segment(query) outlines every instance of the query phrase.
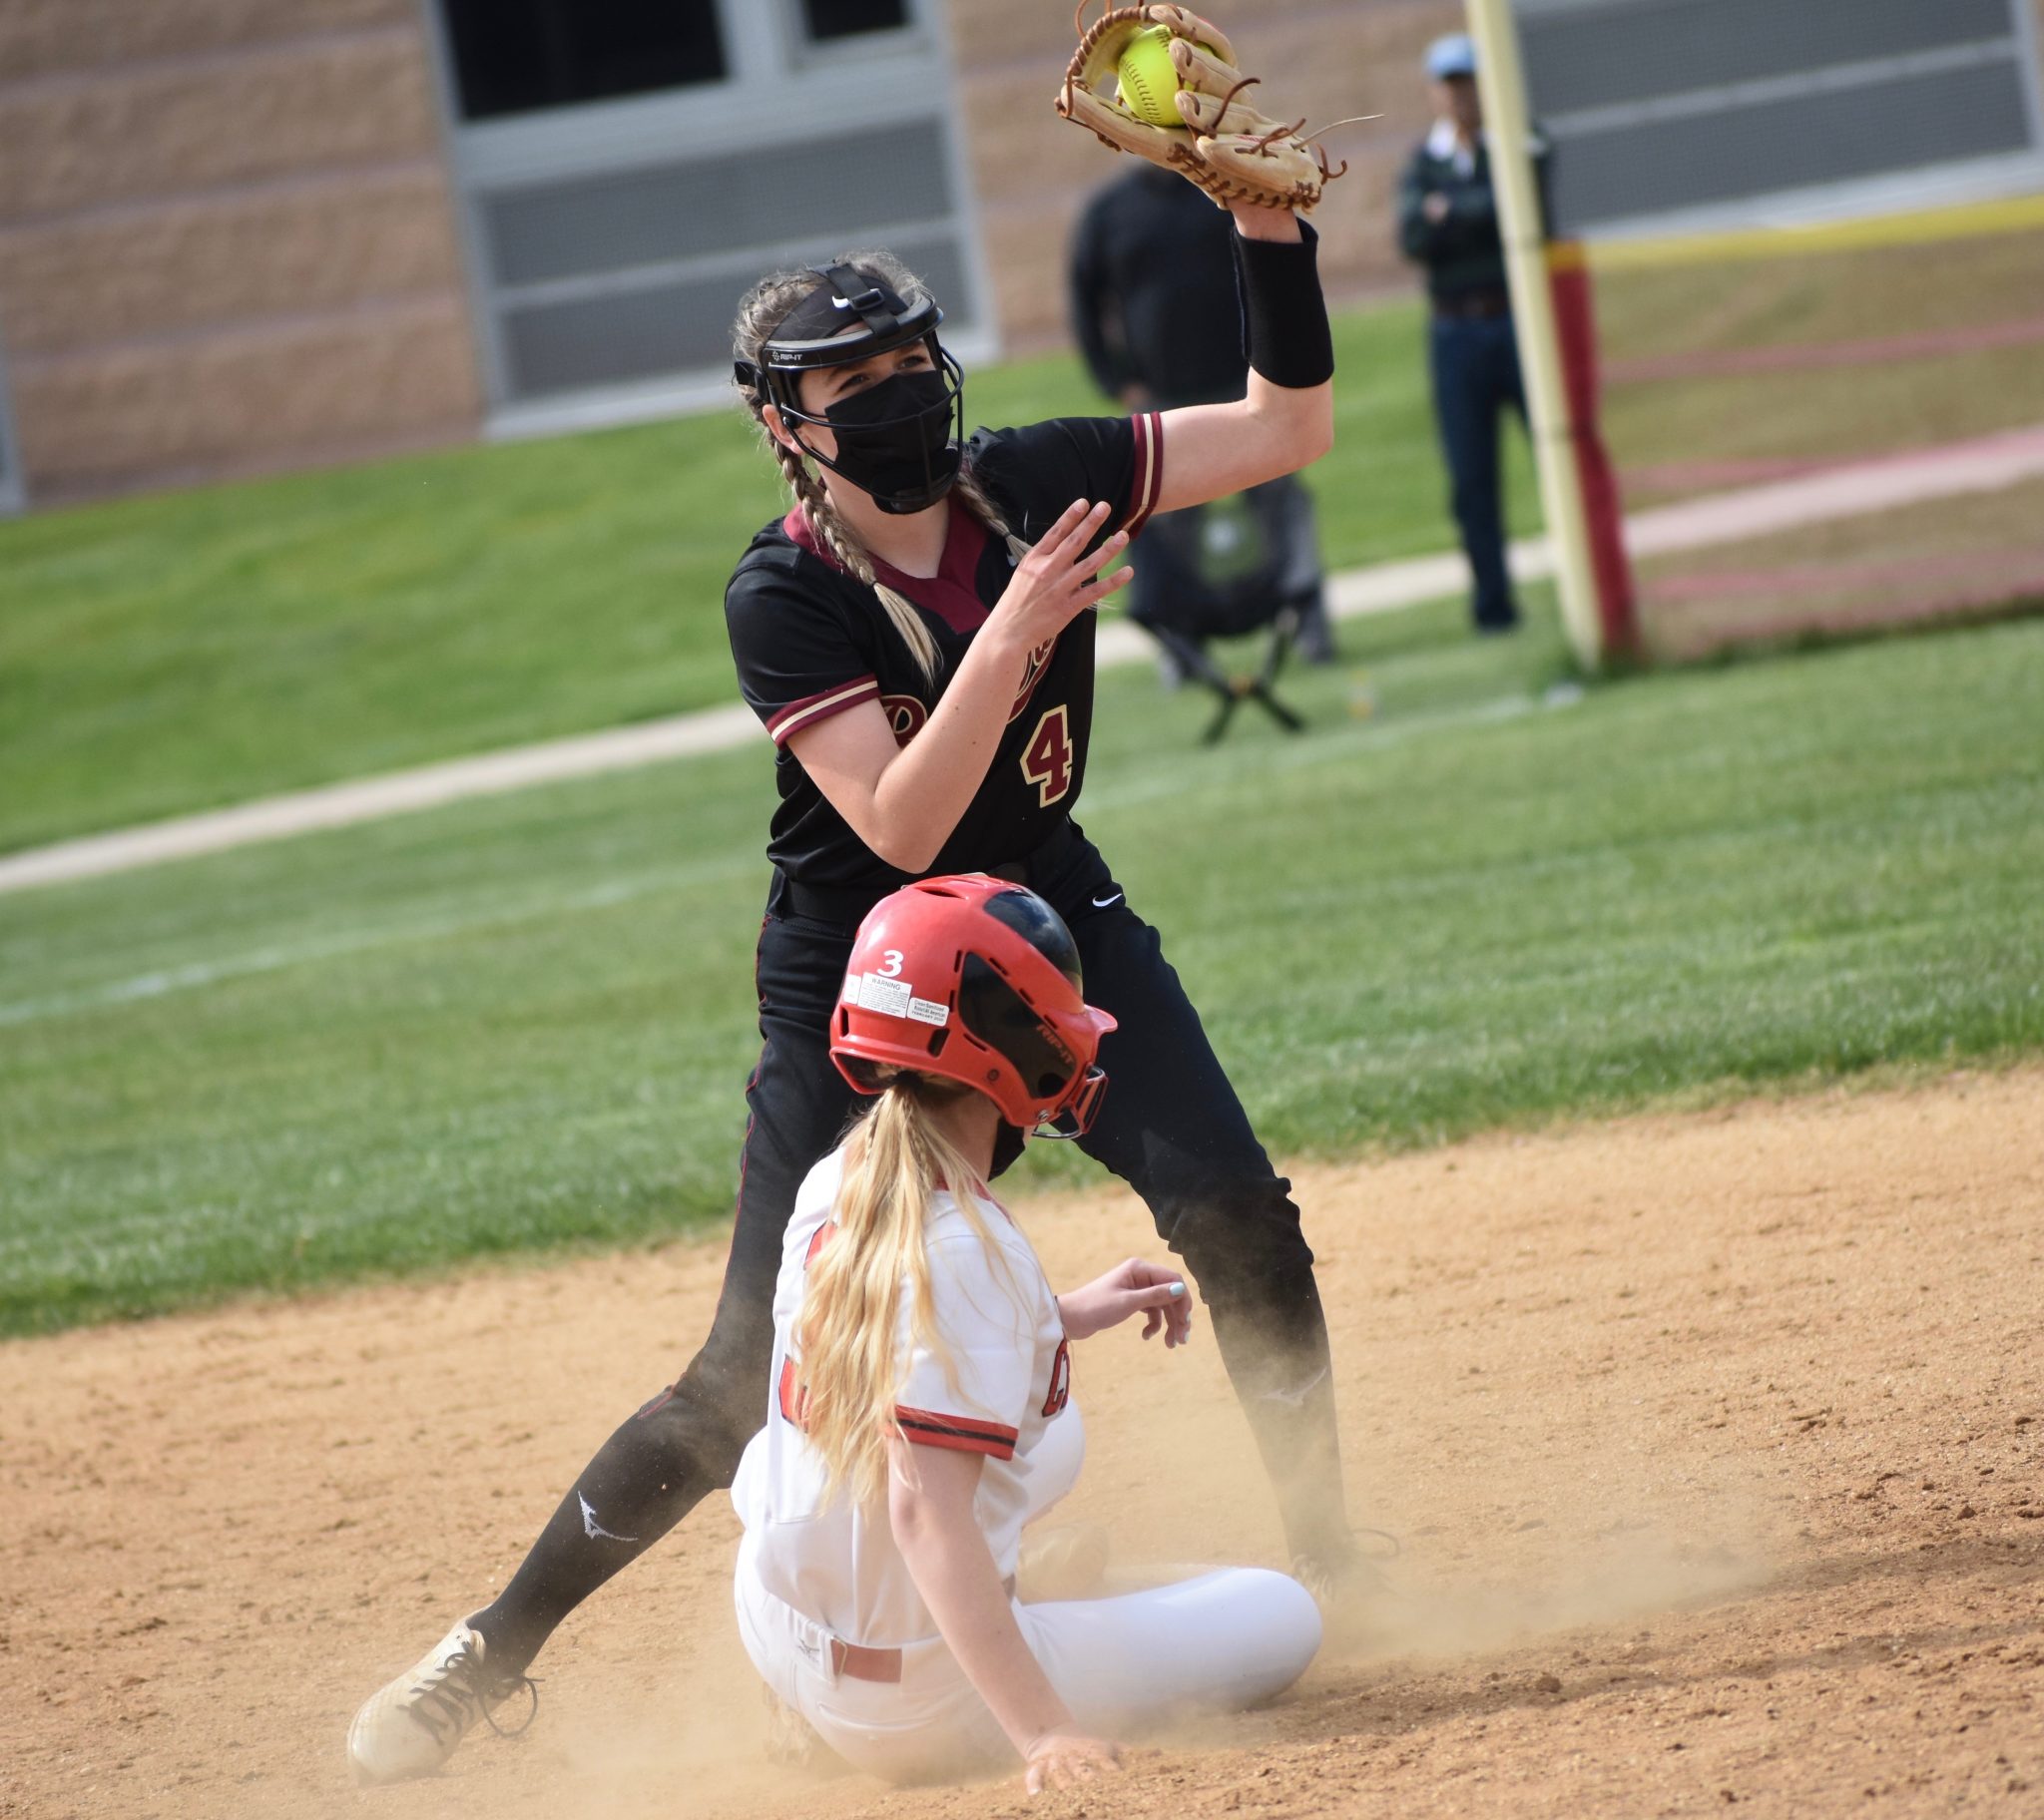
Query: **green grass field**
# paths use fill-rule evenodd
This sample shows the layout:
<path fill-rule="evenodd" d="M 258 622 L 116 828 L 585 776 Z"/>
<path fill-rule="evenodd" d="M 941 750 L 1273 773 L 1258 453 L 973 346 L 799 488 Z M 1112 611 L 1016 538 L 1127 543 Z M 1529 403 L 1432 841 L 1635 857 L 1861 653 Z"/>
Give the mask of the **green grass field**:
<path fill-rule="evenodd" d="M 2044 625 L 2033 621 L 1575 689 L 1546 603 L 1524 636 L 1476 644 L 1449 603 L 1343 627 L 1343 664 L 1288 682 L 1312 725 L 1295 739 L 1249 718 L 1223 748 L 1198 748 L 1203 699 L 1162 695 L 1140 666 L 1105 677 L 1083 820 L 1166 938 L 1274 1150 L 1323 1155 L 1729 1092 L 2019 1056 L 2043 1046 Z M 727 1217 L 754 1040 L 750 975 L 771 781 L 766 744 L 0 901 L 0 1333 L 557 1248 L 634 1244 Z M 117 504 L 0 526 L 0 850 L 285 788 L 728 700 L 733 688 L 718 603 L 736 549 L 775 505 L 771 475 L 732 415 Z M 1342 319 L 1339 448 L 1313 475 L 1333 566 L 1419 553 L 1449 543 L 1411 307 Z M 1072 363 L 1011 364 L 973 381 L 972 415 L 996 423 L 1096 407 Z M 1033 1179 L 1082 1179 L 1091 1165 L 1055 1150 L 1024 1163 Z M 1515 525 L 1533 518 L 1524 460 L 1515 467 Z"/>
<path fill-rule="evenodd" d="M 1552 627 L 1478 645 L 1444 606 L 1347 626 L 1343 666 L 1296 680 L 1312 729 L 1290 740 L 1253 722 L 1215 751 L 1192 744 L 1205 707 L 1126 668 L 1106 679 L 1083 820 L 1168 943 L 1274 1151 L 1318 1155 L 1764 1087 L 2015 1056 L 2043 1045 L 2044 623 L 2029 622 L 1631 681 L 1544 705 L 1566 664 Z M 0 1331 L 12 1332 L 550 1248 L 629 1244 L 713 1224 L 728 1214 L 752 1047 L 750 949 L 765 881 L 759 850 L 770 786 L 766 746 L 0 901 Z M 1035 1179 L 1080 1179 L 1091 1165 L 1065 1154 L 1024 1164 Z"/>
<path fill-rule="evenodd" d="M 0 524 L 0 851 L 291 788 L 724 702 L 735 693 L 722 620 L 722 587 L 748 536 L 783 505 L 776 477 L 737 411 L 527 445 L 467 448 L 374 466 L 125 502 Z M 1339 319 L 1338 449 L 1313 471 L 1327 557 L 1336 567 L 1451 547 L 1427 398 L 1417 309 L 1400 304 Z M 1012 363 L 970 378 L 966 401 L 973 421 L 1000 424 L 1105 409 L 1070 357 Z M 1536 515 L 1522 445 L 1515 452 L 1514 526 L 1529 529 Z"/>

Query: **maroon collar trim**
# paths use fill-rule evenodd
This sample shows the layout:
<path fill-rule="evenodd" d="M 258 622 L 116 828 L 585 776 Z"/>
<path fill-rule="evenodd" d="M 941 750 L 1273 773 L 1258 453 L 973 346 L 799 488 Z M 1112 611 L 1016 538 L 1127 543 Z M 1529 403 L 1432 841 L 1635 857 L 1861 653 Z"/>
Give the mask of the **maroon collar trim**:
<path fill-rule="evenodd" d="M 873 559 L 877 580 L 939 617 L 954 634 L 967 637 L 986 621 L 990 611 L 978 598 L 975 576 L 989 537 L 986 528 L 955 496 L 951 499 L 946 541 L 937 576 L 926 578 L 908 576 L 878 558 Z M 835 568 L 842 568 L 815 532 L 801 506 L 794 507 L 782 521 L 782 529 L 792 542 Z"/>

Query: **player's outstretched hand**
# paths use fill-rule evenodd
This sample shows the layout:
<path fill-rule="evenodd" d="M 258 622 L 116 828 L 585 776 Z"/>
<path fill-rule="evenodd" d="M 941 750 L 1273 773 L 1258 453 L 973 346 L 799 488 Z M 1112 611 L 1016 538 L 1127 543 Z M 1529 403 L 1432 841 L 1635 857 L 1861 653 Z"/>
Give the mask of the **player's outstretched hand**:
<path fill-rule="evenodd" d="M 1040 1737 L 1027 1753 L 1025 1779 L 1027 1793 L 1034 1795 L 1047 1790 L 1063 1790 L 1121 1769 L 1120 1747 L 1113 1742 L 1080 1735 L 1055 1732 Z"/>
<path fill-rule="evenodd" d="M 1133 1257 L 1106 1274 L 1057 1298 L 1068 1338 L 1081 1340 L 1140 1314 L 1145 1317 L 1144 1340 L 1164 1331 L 1167 1349 L 1187 1344 L 1191 1331 L 1193 1296 L 1181 1273 Z"/>
<path fill-rule="evenodd" d="M 1122 567 L 1102 577 L 1095 573 L 1121 554 L 1130 539 L 1120 531 L 1089 554 L 1089 547 L 1107 520 L 1110 505 L 1079 500 L 1066 509 L 1017 567 L 988 624 L 998 625 L 1032 652 L 1056 637 L 1081 613 L 1124 586 L 1133 575 L 1133 568 Z"/>

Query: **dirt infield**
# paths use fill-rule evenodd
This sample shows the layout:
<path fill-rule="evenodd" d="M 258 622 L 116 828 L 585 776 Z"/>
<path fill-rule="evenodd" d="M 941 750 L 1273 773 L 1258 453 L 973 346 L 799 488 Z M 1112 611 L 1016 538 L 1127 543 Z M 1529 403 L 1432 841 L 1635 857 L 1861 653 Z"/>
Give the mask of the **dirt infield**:
<path fill-rule="evenodd" d="M 1146 1744 L 1113 1791 L 1027 1804 L 1014 1781 L 907 1794 L 766 1767 L 754 1678 L 739 1652 L 727 1592 L 735 1525 L 722 1498 L 570 1623 L 542 1658 L 543 1712 L 525 1739 L 473 1741 L 436 1783 L 358 1793 L 346 1779 L 341 1737 L 354 1703 L 492 1592 L 596 1440 L 675 1368 L 706 1320 L 722 1256 L 699 1246 L 0 1346 L 0 1671 L 6 1690 L 0 1812 L 31 1816 L 463 1816 L 879 1815 L 1552 1815 L 2044 1813 L 2044 1074 L 2032 1070 L 1901 1094 L 1831 1097 L 1478 1143 L 1300 1177 L 1334 1332 L 1355 1512 L 1405 1539 L 1371 1634 L 1323 1663 L 1278 1708 Z M 1082 1348 L 1075 1381 L 1094 1439 L 1081 1501 L 1135 1557 L 1278 1559 L 1268 1498 L 1206 1333 L 1172 1358 L 1117 1332 Z M 1021 1209 L 1056 1278 L 1104 1265 L 1147 1237 L 1139 1207 L 1115 1195 Z"/>

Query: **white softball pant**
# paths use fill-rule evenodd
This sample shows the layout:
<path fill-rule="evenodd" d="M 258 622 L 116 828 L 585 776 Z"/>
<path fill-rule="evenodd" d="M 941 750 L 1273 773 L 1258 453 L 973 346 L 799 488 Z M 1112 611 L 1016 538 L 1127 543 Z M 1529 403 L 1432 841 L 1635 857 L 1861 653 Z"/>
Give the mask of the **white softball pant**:
<path fill-rule="evenodd" d="M 1025 1640 L 1083 1731 L 1114 1738 L 1184 1711 L 1244 1708 L 1277 1695 L 1304 1672 L 1322 1640 L 1318 1608 L 1299 1583 L 1270 1570 L 1219 1569 L 1170 1586 L 1099 1599 L 1013 1605 Z M 768 1686 L 855 1769 L 895 1782 L 938 1780 L 1014 1761 L 1014 1749 L 940 1637 L 904 1647 L 898 1685 L 833 1675 L 829 1634 L 764 1589 L 742 1543 L 736 1587 L 738 1614 L 744 1645 Z"/>

